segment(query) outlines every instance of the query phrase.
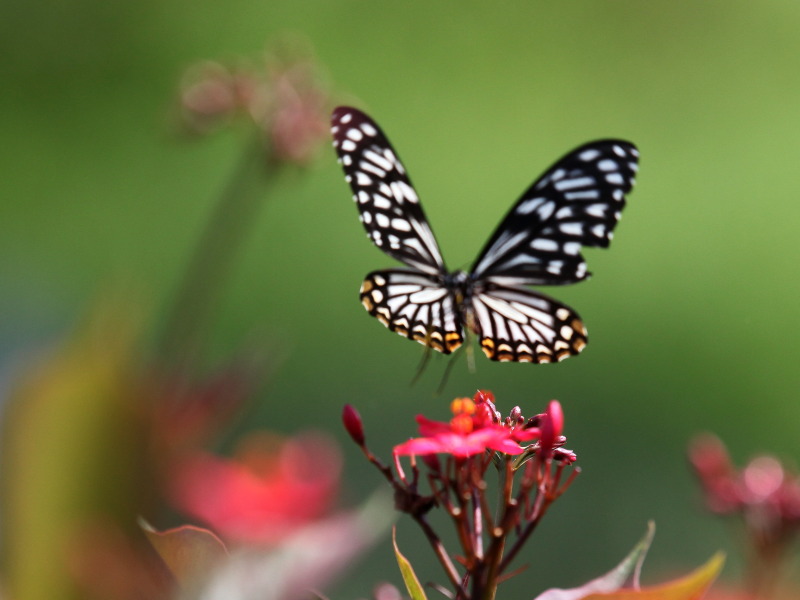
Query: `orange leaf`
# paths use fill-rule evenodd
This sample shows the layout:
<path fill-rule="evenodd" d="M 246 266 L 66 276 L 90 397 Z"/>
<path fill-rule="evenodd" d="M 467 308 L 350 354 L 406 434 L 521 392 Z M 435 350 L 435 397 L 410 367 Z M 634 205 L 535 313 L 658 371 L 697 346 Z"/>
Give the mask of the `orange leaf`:
<path fill-rule="evenodd" d="M 701 567 L 684 577 L 668 583 L 637 590 L 624 590 L 603 594 L 592 594 L 582 600 L 698 600 L 702 598 L 719 573 L 724 563 L 724 557 L 723 553 L 717 553 Z"/>

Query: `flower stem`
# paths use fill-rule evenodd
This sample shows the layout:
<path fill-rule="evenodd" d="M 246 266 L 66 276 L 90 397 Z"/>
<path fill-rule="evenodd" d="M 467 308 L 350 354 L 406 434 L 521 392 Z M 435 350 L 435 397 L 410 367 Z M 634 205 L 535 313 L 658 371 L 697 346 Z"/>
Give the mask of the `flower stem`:
<path fill-rule="evenodd" d="M 263 202 L 266 185 L 274 180 L 277 170 L 276 163 L 266 160 L 263 138 L 255 137 L 245 147 L 238 164 L 233 171 L 191 255 L 181 283 L 166 317 L 161 342 L 161 355 L 181 372 L 194 363 L 201 351 L 210 316 L 218 302 L 223 288 L 229 276 L 239 249 Z"/>
<path fill-rule="evenodd" d="M 504 463 L 503 478 L 503 484 L 501 504 L 505 509 L 497 525 L 490 530 L 491 541 L 485 555 L 485 560 L 482 565 L 481 573 L 477 573 L 473 583 L 473 599 L 478 600 L 494 600 L 498 583 L 498 579 L 502 572 L 501 566 L 507 537 L 514 527 L 517 521 L 519 512 L 519 503 L 513 496 L 513 465 L 511 460 L 507 459 Z"/>
<path fill-rule="evenodd" d="M 522 530 L 507 554 L 502 560 L 499 566 L 499 574 L 502 574 L 509 566 L 535 529 L 552 501 L 547 492 L 547 487 L 550 470 L 550 459 L 546 459 L 541 465 L 538 460 L 533 468 L 537 469 L 544 469 L 544 474 L 535 498 L 533 508 L 527 524 Z M 527 489 L 520 492 L 527 495 Z"/>
<path fill-rule="evenodd" d="M 442 543 L 423 515 L 412 515 L 415 521 L 419 524 L 432 547 L 438 559 L 442 565 L 449 580 L 457 591 L 457 596 L 460 596 L 461 584 L 460 577 L 456 568 Z"/>

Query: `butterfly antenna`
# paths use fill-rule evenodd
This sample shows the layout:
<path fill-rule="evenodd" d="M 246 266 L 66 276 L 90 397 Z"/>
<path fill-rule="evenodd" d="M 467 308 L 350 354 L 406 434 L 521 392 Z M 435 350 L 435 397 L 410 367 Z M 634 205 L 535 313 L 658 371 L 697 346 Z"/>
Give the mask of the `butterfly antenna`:
<path fill-rule="evenodd" d="M 457 363 L 457 355 L 461 352 L 461 348 L 458 348 L 452 355 L 443 373 L 442 378 L 436 390 L 436 394 L 437 396 L 441 395 L 452 371 L 453 366 Z"/>
<path fill-rule="evenodd" d="M 430 360 L 431 354 L 431 349 L 429 346 L 425 346 L 424 352 L 421 360 L 418 366 L 415 374 L 410 383 L 411 386 L 415 385 L 425 370 Z"/>

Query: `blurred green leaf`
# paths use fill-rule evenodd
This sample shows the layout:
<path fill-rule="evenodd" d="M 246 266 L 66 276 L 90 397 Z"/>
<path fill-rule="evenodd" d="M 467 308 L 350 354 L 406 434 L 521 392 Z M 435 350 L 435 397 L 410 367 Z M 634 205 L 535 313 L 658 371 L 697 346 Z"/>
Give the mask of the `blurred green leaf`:
<path fill-rule="evenodd" d="M 28 361 L 11 392 L 7 414 L 3 422 L 1 488 L 3 571 L 9 597 L 30 600 L 82 598 L 71 579 L 70 564 L 82 558 L 73 554 L 79 552 L 81 533 L 109 521 L 125 530 L 134 531 L 136 515 L 145 509 L 151 488 L 146 456 L 147 442 L 143 427 L 146 404 L 140 394 L 143 389 L 137 376 L 139 323 L 132 304 L 114 302 L 100 305 L 67 341 Z"/>

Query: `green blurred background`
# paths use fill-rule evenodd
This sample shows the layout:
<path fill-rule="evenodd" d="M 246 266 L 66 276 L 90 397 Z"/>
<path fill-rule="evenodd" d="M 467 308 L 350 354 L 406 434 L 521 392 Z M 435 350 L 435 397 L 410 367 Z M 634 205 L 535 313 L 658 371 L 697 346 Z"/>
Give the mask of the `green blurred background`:
<path fill-rule="evenodd" d="M 386 331 L 359 306 L 357 290 L 366 272 L 394 264 L 366 240 L 332 149 L 306 174 L 282 179 L 251 229 L 214 320 L 210 356 L 223 359 L 246 342 L 265 339 L 279 350 L 282 363 L 241 428 L 267 427 L 288 433 L 310 425 L 339 436 L 347 450 L 345 502 L 353 503 L 383 482 L 349 445 L 337 422 L 344 401 L 359 407 L 375 451 L 387 457 L 392 444 L 413 433 L 413 414 L 447 418 L 446 400 L 482 388 L 493 390 L 504 413 L 517 403 L 530 415 L 555 396 L 565 406 L 568 445 L 576 451 L 584 473 L 545 521 L 523 556 L 531 565 L 509 597 L 531 597 L 549 585 L 573 586 L 611 567 L 640 537 L 649 518 L 658 524 L 645 581 L 693 568 L 721 547 L 730 551 L 729 576 L 741 565 L 735 532 L 704 512 L 684 455 L 687 442 L 696 431 L 711 430 L 727 442 L 739 463 L 757 451 L 770 451 L 790 460 L 800 455 L 797 348 L 792 332 L 799 329 L 796 229 L 800 223 L 800 4 L 792 0 L 502 2 L 291 2 L 147 0 L 124 2 L 77 0 L 63 4 L 5 0 L 0 7 L 0 122 L 3 174 L 0 180 L 0 354 L 6 386 L 21 356 L 66 331 L 99 293 L 120 284 L 137 290 L 162 318 L 193 245 L 242 149 L 243 137 L 231 132 L 200 143 L 179 142 L 170 133 L 169 114 L 182 71 L 197 60 L 257 56 L 269 41 L 288 32 L 308 38 L 343 101 L 366 109 L 384 127 L 408 167 L 451 269 L 468 265 L 519 193 L 555 159 L 584 141 L 609 136 L 633 140 L 642 151 L 639 178 L 610 251 L 586 251 L 591 281 L 551 292 L 577 309 L 590 330 L 590 344 L 582 355 L 555 366 L 493 364 L 477 355 L 474 374 L 459 360 L 441 397 L 434 395 L 446 362 L 435 359 L 416 387 L 408 386 L 423 350 Z M 388 540 L 334 592 L 339 599 L 367 595 L 377 578 L 400 582 Z M 401 526 L 400 547 L 420 565 L 432 556 L 409 521 Z M 419 566 L 422 578 L 439 578 L 435 566 Z"/>

